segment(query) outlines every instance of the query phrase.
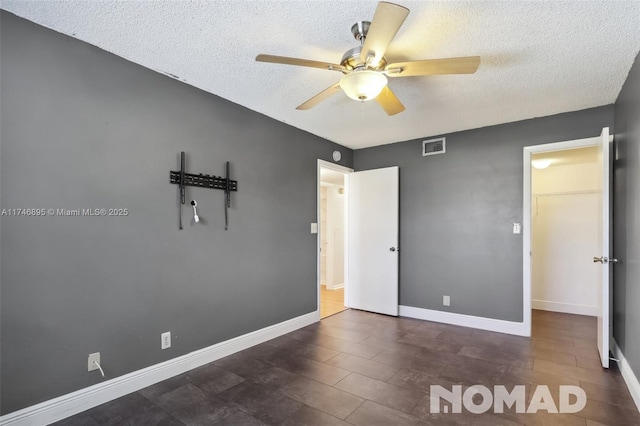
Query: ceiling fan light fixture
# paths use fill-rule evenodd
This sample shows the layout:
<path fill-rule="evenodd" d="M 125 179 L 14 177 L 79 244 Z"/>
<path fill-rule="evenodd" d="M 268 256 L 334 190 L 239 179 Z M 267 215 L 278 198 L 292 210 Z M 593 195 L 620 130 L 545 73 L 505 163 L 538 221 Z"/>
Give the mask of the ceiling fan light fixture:
<path fill-rule="evenodd" d="M 357 70 L 345 75 L 344 75 L 340 81 L 340 86 L 347 95 L 352 99 L 364 102 L 374 99 L 378 96 L 387 84 L 387 77 L 382 73 L 370 70 Z"/>

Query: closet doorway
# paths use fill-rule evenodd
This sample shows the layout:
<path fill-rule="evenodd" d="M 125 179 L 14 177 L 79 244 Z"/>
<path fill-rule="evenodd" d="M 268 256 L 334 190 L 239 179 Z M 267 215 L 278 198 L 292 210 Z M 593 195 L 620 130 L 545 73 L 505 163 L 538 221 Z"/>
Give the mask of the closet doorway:
<path fill-rule="evenodd" d="M 598 248 L 598 229 L 600 205 L 599 193 L 602 186 L 597 147 L 593 146 L 566 150 L 532 154 L 532 203 L 531 207 L 532 267 L 532 308 L 535 309 L 596 317 L 598 313 L 598 278 L 591 260 Z"/>
<path fill-rule="evenodd" d="M 594 315 L 597 331 L 595 339 L 590 335 L 588 345 L 595 344 L 603 367 L 609 368 L 611 338 L 612 334 L 612 267 L 617 261 L 611 251 L 611 219 L 612 148 L 613 136 L 609 134 L 609 128 L 605 127 L 598 137 L 524 147 L 523 156 L 523 324 L 531 336 L 532 324 L 532 308 L 560 311 L 560 315 L 568 314 Z M 555 186 L 545 189 L 545 182 L 535 182 L 534 160 L 540 160 L 548 169 L 547 184 Z M 595 305 L 593 298 L 591 275 L 585 273 L 590 270 L 596 278 Z M 535 235 L 545 222 L 553 225 L 541 234 Z M 565 155 L 577 154 L 581 160 L 562 159 Z M 596 146 L 595 163 L 592 150 L 576 150 Z M 570 173 L 561 174 L 561 167 L 571 167 Z M 568 297 L 569 289 L 582 298 Z M 596 226 L 594 230 L 588 231 L 595 218 Z M 585 235 L 595 231 L 595 239 Z M 536 228 L 534 220 L 540 222 Z M 595 174 L 587 171 L 595 169 Z M 589 251 L 581 249 L 592 247 Z M 595 215 L 591 214 L 592 205 Z M 542 287 L 536 287 L 542 281 Z"/>
<path fill-rule="evenodd" d="M 346 274 L 346 203 L 345 176 L 348 171 L 336 169 L 334 165 L 329 166 L 319 165 L 319 222 L 318 226 L 319 252 L 319 303 L 320 317 L 324 318 L 347 309 L 345 298 Z"/>

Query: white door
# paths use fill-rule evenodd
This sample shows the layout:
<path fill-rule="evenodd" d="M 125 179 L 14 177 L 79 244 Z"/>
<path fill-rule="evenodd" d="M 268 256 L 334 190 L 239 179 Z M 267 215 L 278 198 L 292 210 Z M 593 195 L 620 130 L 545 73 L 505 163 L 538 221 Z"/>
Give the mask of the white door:
<path fill-rule="evenodd" d="M 348 203 L 348 223 L 347 228 L 348 248 L 347 278 L 348 307 L 395 316 L 398 316 L 398 250 L 399 196 L 399 167 L 389 167 L 385 168 L 352 173 L 347 175 Z"/>
<path fill-rule="evenodd" d="M 611 264 L 616 259 L 610 259 L 610 147 L 609 128 L 603 128 L 601 135 L 601 142 L 598 147 L 601 167 L 601 187 L 599 193 L 599 203 L 598 245 L 598 251 L 592 261 L 599 263 L 600 269 L 597 273 L 599 274 L 597 333 L 597 345 L 603 368 L 609 368 L 609 356 L 611 329 L 611 282 L 610 278 Z"/>

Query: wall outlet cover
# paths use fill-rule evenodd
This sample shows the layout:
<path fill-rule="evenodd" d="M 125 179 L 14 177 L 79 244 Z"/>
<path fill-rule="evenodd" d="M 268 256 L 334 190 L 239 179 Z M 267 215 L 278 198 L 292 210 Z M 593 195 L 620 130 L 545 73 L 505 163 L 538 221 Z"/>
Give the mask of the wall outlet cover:
<path fill-rule="evenodd" d="M 311 223 L 311 225 L 310 229 L 312 234 L 317 234 L 318 232 L 318 224 L 316 223 Z"/>
<path fill-rule="evenodd" d="M 443 295 L 443 306 L 450 306 L 450 296 L 447 295 Z"/>
<path fill-rule="evenodd" d="M 95 353 L 89 354 L 88 359 L 88 372 L 94 371 L 99 369 L 97 365 L 101 363 L 100 358 L 101 360 L 100 353 L 101 352 L 99 352 Z"/>
<path fill-rule="evenodd" d="M 521 234 L 521 224 L 517 222 L 514 222 L 513 225 L 513 234 Z"/>
<path fill-rule="evenodd" d="M 171 347 L 171 334 L 170 332 L 166 332 L 161 334 L 161 349 L 167 349 Z"/>

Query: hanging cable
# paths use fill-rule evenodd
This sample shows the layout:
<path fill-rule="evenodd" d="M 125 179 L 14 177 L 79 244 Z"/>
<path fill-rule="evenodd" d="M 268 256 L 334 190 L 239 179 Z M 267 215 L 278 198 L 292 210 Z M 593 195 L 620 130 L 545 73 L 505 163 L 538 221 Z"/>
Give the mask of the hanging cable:
<path fill-rule="evenodd" d="M 105 374 L 103 370 L 98 362 L 94 360 L 93 363 L 99 370 L 103 378 L 105 378 Z"/>

